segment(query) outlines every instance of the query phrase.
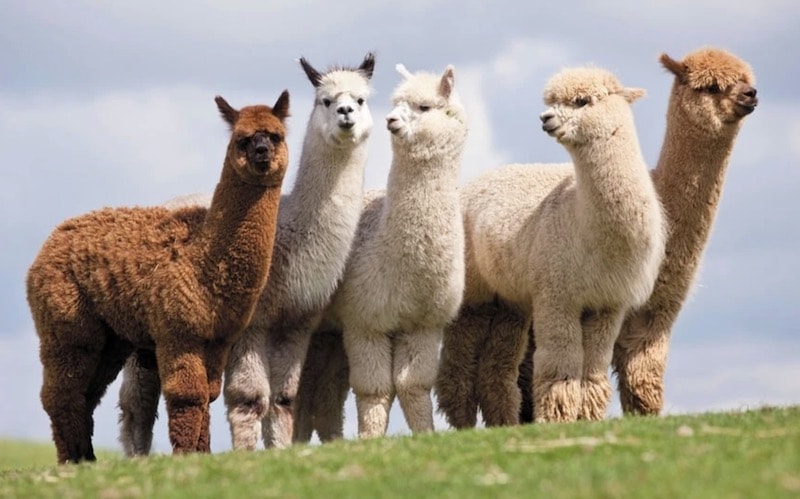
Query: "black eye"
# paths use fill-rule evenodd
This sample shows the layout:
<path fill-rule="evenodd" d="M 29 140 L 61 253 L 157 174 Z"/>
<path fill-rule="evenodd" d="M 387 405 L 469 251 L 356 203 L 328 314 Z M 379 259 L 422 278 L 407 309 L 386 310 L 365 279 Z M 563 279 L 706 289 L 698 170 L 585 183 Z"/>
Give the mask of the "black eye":
<path fill-rule="evenodd" d="M 357 98 L 357 102 L 359 106 L 363 105 L 365 101 L 363 98 L 359 98 L 358 100 Z"/>
<path fill-rule="evenodd" d="M 574 101 L 575 107 L 576 107 L 580 108 L 585 106 L 590 103 L 590 99 L 583 97 L 577 97 Z"/>
<path fill-rule="evenodd" d="M 246 149 L 250 141 L 250 137 L 243 137 L 237 140 L 237 144 L 238 148 L 243 150 Z"/>
<path fill-rule="evenodd" d="M 419 109 L 421 112 L 428 112 L 431 108 L 431 106 L 427 105 L 421 105 L 420 104 Z"/>
<path fill-rule="evenodd" d="M 717 94 L 720 93 L 721 90 L 718 84 L 713 84 L 706 88 L 706 89 L 709 93 L 713 94 Z"/>
<path fill-rule="evenodd" d="M 323 105 L 327 108 L 331 105 L 331 100 L 328 98 L 323 98 L 322 101 Z"/>
<path fill-rule="evenodd" d="M 269 138 L 272 143 L 276 145 L 283 141 L 283 138 L 280 134 L 274 133 L 270 134 L 269 133 Z"/>

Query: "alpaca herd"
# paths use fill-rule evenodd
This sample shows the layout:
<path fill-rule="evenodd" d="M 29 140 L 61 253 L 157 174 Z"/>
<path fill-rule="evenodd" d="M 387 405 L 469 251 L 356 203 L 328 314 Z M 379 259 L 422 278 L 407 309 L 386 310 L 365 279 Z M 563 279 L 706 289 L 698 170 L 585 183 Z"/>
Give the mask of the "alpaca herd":
<path fill-rule="evenodd" d="M 232 132 L 214 196 L 185 195 L 158 207 L 104 208 L 60 223 L 43 245 L 27 274 L 27 296 L 40 344 L 43 379 L 41 402 L 50 419 L 59 463 L 93 461 L 93 413 L 110 383 L 123 371 L 119 397 L 121 442 L 126 456 L 149 454 L 160 395 L 165 399 L 173 452 L 211 452 L 209 405 L 223 393 L 234 449 L 280 448 L 318 436 L 323 443 L 343 436 L 344 403 L 350 389 L 355 395 L 360 439 L 385 435 L 391 406 L 397 398 L 411 432 L 432 432 L 435 409 L 456 429 L 476 426 L 479 412 L 487 425 L 604 419 L 611 396 L 610 370 L 615 375 L 624 413 L 658 415 L 663 407 L 664 375 L 672 328 L 691 288 L 710 235 L 732 149 L 744 119 L 757 105 L 754 76 L 746 62 L 721 49 L 702 48 L 677 61 L 664 54 L 660 63 L 674 76 L 661 155 L 654 170 L 648 170 L 640 148 L 631 104 L 645 91 L 623 86 L 615 75 L 598 67 L 572 67 L 556 73 L 545 86 L 542 128 L 571 156 L 572 164 L 515 164 L 493 169 L 464 184 L 457 183 L 469 126 L 451 65 L 441 73 L 409 72 L 402 64 L 385 125 L 391 136 L 392 161 L 385 190 L 364 192 L 363 181 L 373 120 L 368 106 L 376 57 L 369 52 L 358 66 L 317 70 L 303 57 L 299 63 L 315 91 L 292 192 L 280 195 L 289 156 L 284 122 L 289 114 L 289 92 L 284 91 L 273 106 L 256 105 L 235 109 L 219 96 L 215 104 Z"/>

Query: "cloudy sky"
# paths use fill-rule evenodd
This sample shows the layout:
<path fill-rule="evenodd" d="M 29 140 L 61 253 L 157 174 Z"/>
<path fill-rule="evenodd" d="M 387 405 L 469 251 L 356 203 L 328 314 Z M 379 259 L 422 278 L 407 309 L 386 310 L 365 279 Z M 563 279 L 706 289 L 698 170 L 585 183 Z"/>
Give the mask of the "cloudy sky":
<path fill-rule="evenodd" d="M 667 380 L 666 411 L 676 413 L 800 403 L 800 100 L 797 91 L 800 63 L 800 6 L 792 0 L 737 2 L 710 0 L 530 2 L 496 0 L 492 2 L 424 0 L 388 1 L 169 1 L 108 2 L 85 0 L 0 1 L 0 166 L 4 180 L 1 184 L 0 337 L 0 436 L 50 441 L 49 422 L 38 400 L 41 375 L 36 338 L 24 294 L 25 273 L 44 240 L 59 221 L 103 206 L 159 204 L 178 194 L 214 190 L 228 136 L 212 99 L 219 93 L 235 106 L 273 102 L 285 87 L 291 91 L 290 148 L 296 162 L 313 92 L 296 60 L 303 55 L 321 69 L 333 64 L 358 64 L 368 50 L 377 52 L 372 109 L 375 121 L 366 176 L 367 187 L 384 187 L 390 162 L 389 136 L 383 125 L 392 89 L 399 80 L 393 66 L 400 61 L 411 70 L 441 71 L 448 63 L 456 66 L 456 83 L 469 114 L 470 128 L 461 181 L 506 163 L 568 161 L 565 150 L 540 130 L 541 92 L 546 79 L 565 66 L 590 63 L 613 70 L 626 85 L 646 88 L 648 95 L 633 106 L 645 159 L 654 165 L 661 145 L 670 78 L 656 61 L 662 51 L 676 58 L 707 44 L 728 49 L 748 61 L 756 71 L 760 106 L 746 121 L 734 149 L 715 228 L 694 293 L 675 327 Z M 117 382 L 111 386 L 96 415 L 95 446 L 117 448 Z M 231 448 L 221 400 L 212 405 L 212 450 Z M 169 451 L 163 406 L 155 437 L 155 450 Z M 391 433 L 408 432 L 396 407 L 391 421 Z M 352 399 L 349 403 L 348 437 L 355 434 Z M 611 415 L 620 413 L 615 399 Z"/>

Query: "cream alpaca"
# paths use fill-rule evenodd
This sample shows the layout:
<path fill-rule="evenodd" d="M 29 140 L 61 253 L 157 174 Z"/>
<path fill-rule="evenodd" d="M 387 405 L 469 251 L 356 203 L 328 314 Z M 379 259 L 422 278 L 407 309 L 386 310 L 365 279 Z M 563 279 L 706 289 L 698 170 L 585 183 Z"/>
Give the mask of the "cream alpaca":
<path fill-rule="evenodd" d="M 475 340 L 475 327 L 460 330 L 461 318 L 446 329 L 440 369 L 436 387 L 440 408 L 454 427 L 474 426 L 475 385 L 480 363 L 493 362 L 495 398 L 506 402 L 501 411 L 483 411 L 494 417 L 488 424 L 510 424 L 518 421 L 519 393 L 516 384 L 518 363 L 525 349 L 526 333 L 531 315 L 537 330 L 533 388 L 537 421 L 571 421 L 578 418 L 599 419 L 604 416 L 611 393 L 607 373 L 614 343 L 626 311 L 645 302 L 652 289 L 664 250 L 665 228 L 660 205 L 642 157 L 629 103 L 643 94 L 642 90 L 623 88 L 613 74 L 595 67 L 566 70 L 552 77 L 545 90 L 545 102 L 551 107 L 541 116 L 544 130 L 556 138 L 570 153 L 575 166 L 513 165 L 485 174 L 466 185 L 462 192 L 466 240 L 467 276 L 463 310 L 467 325 L 475 308 L 487 314 L 476 323 L 490 329 L 495 321 L 505 324 L 502 334 L 508 342 L 490 339 L 486 345 Z M 505 349 L 505 359 L 491 353 L 494 345 Z"/>
<path fill-rule="evenodd" d="M 465 114 L 454 88 L 454 70 L 449 66 L 441 76 L 425 73 L 410 74 L 399 64 L 398 69 L 404 78 L 393 94 L 394 108 L 387 117 L 387 127 L 392 134 L 393 159 L 385 195 L 375 192 L 365 208 L 344 278 L 331 305 L 330 318 L 341 327 L 350 370 L 350 382 L 356 397 L 359 437 L 383 436 L 387 427 L 389 410 L 396 394 L 410 429 L 415 433 L 433 430 L 432 407 L 430 392 L 436 375 L 438 351 L 443 327 L 456 315 L 463 291 L 463 234 L 457 190 L 460 159 L 467 133 Z"/>
<path fill-rule="evenodd" d="M 269 272 L 281 186 L 288 161 L 284 122 L 288 115 L 289 95 L 285 91 L 274 106 L 249 106 L 237 111 L 219 96 L 216 104 L 232 131 L 220 179 L 208 210 L 188 209 L 171 212 L 164 208 L 106 208 L 63 222 L 46 241 L 28 273 L 27 294 L 40 342 L 40 356 L 44 369 L 41 401 L 51 420 L 59 462 L 95 460 L 92 447 L 93 413 L 110 382 L 115 378 L 134 348 L 154 350 L 169 417 L 169 433 L 174 452 L 210 451 L 209 404 L 219 396 L 223 368 L 230 349 L 250 319 Z"/>
<path fill-rule="evenodd" d="M 293 404 L 309 339 L 343 272 L 363 204 L 363 177 L 368 142 L 373 122 L 367 103 L 374 66 L 374 55 L 369 53 L 358 68 L 336 68 L 321 74 L 302 57 L 299 62 L 315 89 L 315 103 L 308 123 L 294 188 L 281 199 L 272 270 L 251 322 L 242 338 L 233 348 L 225 374 L 224 394 L 234 449 L 255 449 L 262 432 L 265 446 L 285 447 L 291 443 L 293 428 Z M 153 374 L 130 363 L 120 395 L 122 412 L 122 441 L 128 454 L 148 453 L 150 446 L 156 398 L 143 396 Z M 189 196 L 170 202 L 176 206 L 197 201 L 196 197 Z M 137 407 L 147 407 L 144 415 Z"/>

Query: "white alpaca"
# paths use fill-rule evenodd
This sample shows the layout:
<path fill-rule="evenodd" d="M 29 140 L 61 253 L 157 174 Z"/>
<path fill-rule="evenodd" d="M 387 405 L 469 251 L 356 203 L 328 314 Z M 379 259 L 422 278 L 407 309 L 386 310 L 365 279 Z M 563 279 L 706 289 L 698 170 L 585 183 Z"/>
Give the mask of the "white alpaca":
<path fill-rule="evenodd" d="M 644 94 L 641 90 L 624 88 L 612 74 L 599 68 L 568 69 L 552 77 L 543 94 L 549 109 L 541 115 L 544 130 L 558 140 L 570 154 L 575 165 L 514 165 L 483 174 L 465 186 L 462 193 L 466 238 L 467 277 L 463 311 L 489 306 L 488 318 L 477 321 L 491 330 L 495 305 L 499 308 L 498 316 L 514 309 L 523 320 L 512 321 L 510 362 L 495 366 L 500 398 L 517 401 L 504 423 L 513 422 L 518 410 L 517 364 L 525 349 L 526 318 L 532 317 L 536 332 L 533 392 L 537 421 L 571 421 L 578 418 L 599 419 L 604 416 L 611 393 L 607 374 L 614 344 L 626 311 L 645 302 L 651 293 L 664 252 L 665 228 L 662 210 L 641 153 L 629 103 Z M 474 329 L 459 330 L 460 321 L 448 327 L 442 353 L 442 362 L 437 382 L 438 407 L 455 427 L 471 426 L 475 421 L 463 420 L 464 388 L 472 383 L 459 378 L 476 376 L 475 359 L 482 347 L 464 347 Z"/>
<path fill-rule="evenodd" d="M 367 145 L 373 123 L 367 102 L 375 58 L 370 52 L 358 68 L 335 68 L 321 74 L 302 57 L 299 62 L 315 89 L 315 103 L 307 126 L 294 189 L 281 199 L 271 272 L 250 324 L 231 352 L 225 373 L 224 397 L 227 408 L 234 449 L 255 449 L 263 428 L 264 446 L 284 447 L 290 445 L 293 431 L 293 404 L 309 339 L 342 276 L 363 205 L 363 176 L 367 153 Z M 149 452 L 158 393 L 148 389 L 157 373 L 140 365 L 148 359 L 135 358 L 128 363 L 120 393 L 121 421 L 121 440 L 127 455 L 145 454 Z M 167 205 L 176 208 L 204 200 L 199 195 L 188 195 L 171 201 Z"/>
<path fill-rule="evenodd" d="M 329 315 L 341 328 L 350 369 L 350 382 L 356 397 L 359 437 L 371 437 L 385 434 L 390 407 L 396 394 L 410 429 L 415 433 L 434 430 L 430 394 L 437 370 L 439 344 L 443 328 L 456 314 L 462 297 L 464 280 L 463 257 L 463 233 L 457 189 L 460 160 L 467 133 L 465 113 L 454 88 L 454 70 L 449 66 L 441 76 L 422 72 L 411 75 L 401 64 L 397 70 L 405 77 L 393 93 L 393 109 L 387 117 L 387 127 L 392 135 L 393 158 L 386 193 L 373 192 L 365 208 L 344 278 L 333 300 Z"/>

